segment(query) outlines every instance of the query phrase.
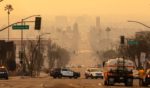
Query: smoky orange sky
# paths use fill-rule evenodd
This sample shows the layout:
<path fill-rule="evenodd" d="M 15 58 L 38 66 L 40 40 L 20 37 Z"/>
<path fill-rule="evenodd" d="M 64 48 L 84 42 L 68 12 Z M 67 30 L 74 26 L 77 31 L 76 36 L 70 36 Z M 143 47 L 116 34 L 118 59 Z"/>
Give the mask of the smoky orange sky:
<path fill-rule="evenodd" d="M 150 1 L 148 0 L 4 0 L 4 1 L 0 3 L 0 7 L 1 17 L 6 17 L 6 13 L 4 10 L 4 8 L 6 4 L 10 4 L 13 6 L 14 10 L 12 13 L 12 16 L 25 16 L 35 14 L 41 14 L 42 16 L 57 15 L 80 15 L 84 14 L 93 15 L 101 15 L 110 16 L 114 15 L 123 16 L 130 16 L 128 17 L 135 16 L 139 16 L 146 17 L 150 16 Z"/>
<path fill-rule="evenodd" d="M 42 16 L 45 23 L 48 21 L 51 16 L 63 15 L 68 16 L 78 16 L 82 15 L 99 16 L 103 19 L 103 18 L 107 18 L 102 21 L 106 21 L 106 23 L 113 20 L 114 22 L 117 21 L 125 21 L 130 19 L 133 20 L 138 20 L 144 22 L 149 22 L 150 18 L 150 1 L 148 0 L 5 0 L 2 2 L 0 2 L 0 20 L 1 18 L 0 26 L 8 25 L 7 24 L 7 13 L 8 12 L 4 11 L 4 6 L 5 8 L 6 4 L 10 4 L 13 6 L 14 10 L 11 12 L 10 17 L 11 22 L 14 22 L 19 20 L 22 18 L 32 15 L 39 14 Z"/>

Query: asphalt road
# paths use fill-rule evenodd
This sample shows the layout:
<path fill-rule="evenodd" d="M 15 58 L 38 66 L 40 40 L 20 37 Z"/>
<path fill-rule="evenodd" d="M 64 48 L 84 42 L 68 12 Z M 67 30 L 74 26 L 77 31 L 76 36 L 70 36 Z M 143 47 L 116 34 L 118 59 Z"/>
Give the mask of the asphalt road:
<path fill-rule="evenodd" d="M 58 79 L 54 79 L 50 77 L 46 76 L 48 77 L 35 78 L 25 77 L 26 78 L 18 77 L 12 77 L 8 80 L 0 80 L 0 88 L 142 88 L 138 86 L 138 80 L 134 80 L 134 82 L 133 87 L 125 87 L 124 84 L 116 84 L 113 86 L 104 86 L 103 84 L 103 80 L 101 79 L 83 79 L 85 78 L 73 79 L 66 78 Z"/>

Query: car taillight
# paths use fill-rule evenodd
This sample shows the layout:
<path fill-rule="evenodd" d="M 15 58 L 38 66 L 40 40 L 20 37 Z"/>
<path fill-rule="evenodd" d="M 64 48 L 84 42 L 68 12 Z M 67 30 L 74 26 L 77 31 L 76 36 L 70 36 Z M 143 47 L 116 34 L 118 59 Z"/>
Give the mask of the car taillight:
<path fill-rule="evenodd" d="M 129 76 L 133 76 L 133 74 L 129 74 Z"/>
<path fill-rule="evenodd" d="M 108 73 L 109 77 L 110 76 L 114 75 L 112 73 Z"/>

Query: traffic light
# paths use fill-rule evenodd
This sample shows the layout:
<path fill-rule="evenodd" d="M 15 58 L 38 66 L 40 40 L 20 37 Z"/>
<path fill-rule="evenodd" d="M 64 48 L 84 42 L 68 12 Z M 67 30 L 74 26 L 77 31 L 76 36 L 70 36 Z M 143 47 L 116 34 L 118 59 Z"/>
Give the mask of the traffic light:
<path fill-rule="evenodd" d="M 124 36 L 120 36 L 120 44 L 124 44 L 125 42 L 125 37 Z"/>
<path fill-rule="evenodd" d="M 35 30 L 40 30 L 41 28 L 41 17 L 36 17 L 35 20 Z"/>

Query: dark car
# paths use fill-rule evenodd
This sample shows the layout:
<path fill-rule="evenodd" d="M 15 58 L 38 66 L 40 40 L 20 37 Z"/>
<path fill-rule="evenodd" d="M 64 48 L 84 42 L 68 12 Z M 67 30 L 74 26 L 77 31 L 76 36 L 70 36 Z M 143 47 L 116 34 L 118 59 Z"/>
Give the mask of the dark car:
<path fill-rule="evenodd" d="M 78 72 L 76 72 L 66 68 L 56 68 L 50 71 L 50 76 L 52 76 L 54 78 L 60 78 L 64 77 L 75 78 L 75 79 L 80 77 L 80 73 Z"/>
<path fill-rule="evenodd" d="M 8 72 L 6 68 L 7 67 L 1 66 L 0 67 L 0 78 L 7 79 L 8 79 Z"/>

